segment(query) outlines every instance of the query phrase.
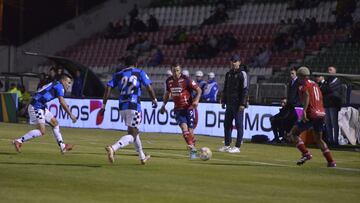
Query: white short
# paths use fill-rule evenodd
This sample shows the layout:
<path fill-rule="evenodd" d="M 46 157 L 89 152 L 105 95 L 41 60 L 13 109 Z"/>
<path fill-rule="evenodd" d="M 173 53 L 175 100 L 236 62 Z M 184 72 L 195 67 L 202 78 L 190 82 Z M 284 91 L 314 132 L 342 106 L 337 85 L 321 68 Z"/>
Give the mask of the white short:
<path fill-rule="evenodd" d="M 126 126 L 131 127 L 136 127 L 136 128 L 140 125 L 141 121 L 141 112 L 135 111 L 137 110 L 133 110 L 127 109 L 129 110 L 121 110 L 120 113 L 121 117 L 124 119 Z"/>
<path fill-rule="evenodd" d="M 34 109 L 34 108 L 30 103 L 28 107 L 28 112 L 30 119 L 30 124 L 41 124 L 50 123 L 50 120 L 54 117 L 52 113 L 46 108 L 44 109 L 46 110 L 40 109 Z"/>

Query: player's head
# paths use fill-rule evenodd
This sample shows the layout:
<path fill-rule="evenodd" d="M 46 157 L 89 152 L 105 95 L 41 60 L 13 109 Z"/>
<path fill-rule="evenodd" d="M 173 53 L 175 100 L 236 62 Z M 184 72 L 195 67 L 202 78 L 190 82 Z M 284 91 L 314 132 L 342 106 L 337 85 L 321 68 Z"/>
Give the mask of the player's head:
<path fill-rule="evenodd" d="M 310 76 L 310 71 L 307 67 L 303 66 L 299 68 L 296 73 L 300 80 L 300 82 L 301 82 Z"/>
<path fill-rule="evenodd" d="M 199 71 L 196 71 L 195 76 L 196 76 L 196 80 L 201 80 L 203 76 L 203 72 L 201 70 L 197 70 Z"/>
<path fill-rule="evenodd" d="M 292 68 L 290 71 L 290 76 L 292 80 L 296 78 L 297 76 L 297 72 L 295 68 Z"/>
<path fill-rule="evenodd" d="M 280 104 L 282 107 L 286 106 L 287 102 L 287 98 L 285 97 L 283 97 L 282 99 L 281 97 Z"/>
<path fill-rule="evenodd" d="M 130 55 L 124 58 L 124 65 L 127 67 L 133 66 L 137 66 L 137 58 L 135 56 L 131 55 Z"/>
<path fill-rule="evenodd" d="M 230 59 L 231 65 L 232 68 L 236 69 L 240 68 L 241 63 L 241 59 L 239 55 L 237 54 L 233 54 L 235 55 L 232 55 Z"/>
<path fill-rule="evenodd" d="M 336 74 L 336 68 L 333 66 L 329 66 L 328 69 L 328 73 L 331 74 Z"/>
<path fill-rule="evenodd" d="M 171 67 L 171 69 L 173 77 L 178 78 L 180 78 L 181 74 L 182 74 L 181 69 L 181 67 L 179 63 L 173 63 Z"/>
<path fill-rule="evenodd" d="M 215 76 L 214 72 L 209 72 L 208 75 L 208 79 L 211 80 L 215 78 Z"/>
<path fill-rule="evenodd" d="M 68 90 L 71 85 L 72 79 L 72 77 L 70 75 L 66 74 L 62 74 L 61 77 L 60 81 L 64 87 L 66 91 L 67 90 Z"/>

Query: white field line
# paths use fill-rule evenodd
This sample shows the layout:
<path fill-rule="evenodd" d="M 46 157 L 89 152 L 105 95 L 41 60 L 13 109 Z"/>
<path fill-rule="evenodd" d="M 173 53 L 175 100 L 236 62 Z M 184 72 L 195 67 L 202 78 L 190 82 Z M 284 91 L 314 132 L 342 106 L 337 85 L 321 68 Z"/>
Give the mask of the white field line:
<path fill-rule="evenodd" d="M 259 165 L 285 167 L 293 168 L 297 168 L 300 166 L 296 166 L 295 163 L 292 165 L 279 164 L 275 163 L 265 162 L 256 161 L 238 160 L 230 160 L 226 159 L 212 158 L 211 160 L 219 161 L 223 162 L 238 163 L 248 164 Z M 162 155 L 187 158 L 189 156 L 181 154 L 173 153 L 156 152 L 152 151 L 152 154 L 157 155 Z M 349 168 L 339 167 L 331 168 L 331 169 L 336 170 L 349 171 L 356 172 L 360 172 L 360 168 Z M 53 145 L 56 146 L 55 140 L 54 143 L 46 142 L 41 142 L 37 144 Z M 134 150 L 126 149 L 124 149 L 120 150 L 125 152 L 130 153 L 134 152 Z M 91 139 L 81 138 L 79 139 L 86 140 L 84 141 L 88 140 L 95 141 Z M 238 155 L 232 154 L 228 154 L 233 157 L 237 156 Z M 0 137 L 0 141 L 1 140 L 11 141 L 8 139 L 1 139 Z M 325 167 L 321 167 L 326 169 L 328 169 Z M 77 145 L 80 146 L 85 146 L 83 145 Z M 287 161 L 285 160 L 280 160 L 283 161 Z M 96 143 L 92 143 L 90 144 L 94 144 Z M 289 162 L 291 162 L 290 159 Z"/>

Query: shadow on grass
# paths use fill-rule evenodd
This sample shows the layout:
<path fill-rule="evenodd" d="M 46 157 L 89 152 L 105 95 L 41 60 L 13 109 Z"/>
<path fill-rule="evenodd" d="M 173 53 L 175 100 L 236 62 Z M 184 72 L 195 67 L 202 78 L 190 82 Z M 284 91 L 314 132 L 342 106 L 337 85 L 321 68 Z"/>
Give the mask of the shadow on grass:
<path fill-rule="evenodd" d="M 84 167 L 97 168 L 102 167 L 102 165 L 94 164 L 72 164 L 54 163 L 37 163 L 29 162 L 23 163 L 5 162 L 0 162 L 0 164 L 15 165 L 23 165 L 28 166 L 26 165 L 39 166 L 62 166 L 79 167 Z"/>
<path fill-rule="evenodd" d="M 0 155 L 15 155 L 19 153 L 16 152 L 11 152 L 13 153 L 5 152 L 0 152 Z"/>

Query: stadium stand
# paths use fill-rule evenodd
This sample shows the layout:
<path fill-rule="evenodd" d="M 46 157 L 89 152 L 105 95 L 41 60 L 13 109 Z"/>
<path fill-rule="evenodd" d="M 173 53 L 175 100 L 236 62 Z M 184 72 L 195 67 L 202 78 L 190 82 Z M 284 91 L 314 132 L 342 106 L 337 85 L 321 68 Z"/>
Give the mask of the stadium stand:
<path fill-rule="evenodd" d="M 104 33 L 95 33 L 92 37 L 84 39 L 62 51 L 58 55 L 70 58 L 88 66 L 96 73 L 103 77 L 104 82 L 110 73 L 114 72 L 121 57 L 127 53 L 130 45 L 140 38 L 147 40 L 151 43 L 151 48 L 160 48 L 164 56 L 164 60 L 161 65 L 154 67 L 147 67 L 146 63 L 151 57 L 148 52 L 140 54 L 140 64 L 150 75 L 154 82 L 155 89 L 163 89 L 163 82 L 166 76 L 166 72 L 172 62 L 178 61 L 193 74 L 200 69 L 204 72 L 214 72 L 221 89 L 224 75 L 228 67 L 228 60 L 233 53 L 240 54 L 242 61 L 251 66 L 252 61 L 256 55 L 259 47 L 264 47 L 272 50 L 267 64 L 262 67 L 253 67 L 249 68 L 250 82 L 257 93 L 253 95 L 254 102 L 268 102 L 270 99 L 262 99 L 267 95 L 258 95 L 265 92 L 260 90 L 257 83 L 268 82 L 272 83 L 282 81 L 287 77 L 285 69 L 303 64 L 314 67 L 316 71 L 324 71 L 326 65 L 333 64 L 337 65 L 342 73 L 359 73 L 359 44 L 337 43 L 346 36 L 348 30 L 333 28 L 336 18 L 333 12 L 336 8 L 337 1 L 323 1 L 309 8 L 290 9 L 287 1 L 252 1 L 241 4 L 229 0 L 229 4 L 235 6 L 226 10 L 229 19 L 224 23 L 209 25 L 201 25 L 204 20 L 212 15 L 217 8 L 216 5 L 203 4 L 184 6 L 190 4 L 186 1 L 172 1 L 164 6 L 152 7 L 139 10 L 139 19 L 146 21 L 149 15 L 153 15 L 157 20 L 160 26 L 160 30 L 156 32 L 133 32 L 129 37 L 121 38 L 104 38 Z M 293 28 L 299 21 L 304 23 L 311 18 L 315 19 L 318 32 L 310 34 L 304 36 L 304 49 L 298 49 L 289 48 L 274 52 L 273 48 L 280 30 L 284 26 L 280 20 L 291 20 Z M 187 53 L 190 46 L 202 42 L 206 36 L 211 37 L 218 37 L 229 32 L 238 42 L 234 49 L 229 51 L 219 51 L 210 57 L 200 58 L 188 58 Z M 186 41 L 176 44 L 169 44 L 165 42 L 181 26 L 186 32 Z M 286 95 L 286 91 L 281 88 L 271 92 L 267 92 L 275 100 Z M 42 65 L 36 72 L 46 70 L 46 66 Z M 357 19 L 359 9 L 358 7 L 354 15 Z M 152 5 L 160 5 L 157 1 Z"/>

